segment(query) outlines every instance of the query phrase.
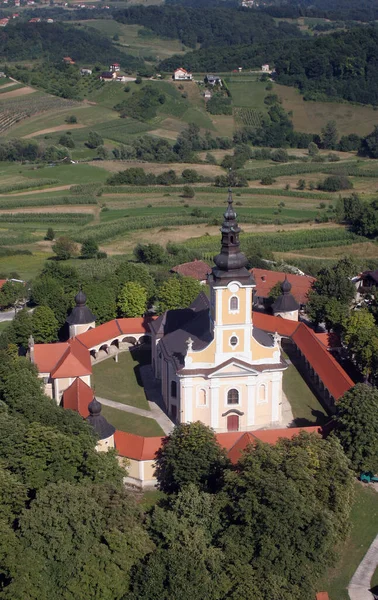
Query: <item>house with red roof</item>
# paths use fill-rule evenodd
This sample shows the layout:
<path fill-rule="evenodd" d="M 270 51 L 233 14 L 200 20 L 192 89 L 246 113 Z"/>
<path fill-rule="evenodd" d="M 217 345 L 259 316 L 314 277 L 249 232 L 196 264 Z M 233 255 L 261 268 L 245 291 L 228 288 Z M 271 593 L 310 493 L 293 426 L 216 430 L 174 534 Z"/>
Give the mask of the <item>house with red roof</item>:
<path fill-rule="evenodd" d="M 192 80 L 192 74 L 185 69 L 181 67 L 174 71 L 173 78 L 173 79 L 177 81 Z"/>
<path fill-rule="evenodd" d="M 211 273 L 211 268 L 205 261 L 195 259 L 194 261 L 189 262 L 178 265 L 171 268 L 171 273 L 176 273 L 182 276 L 189 277 L 197 280 L 202 284 L 206 284 L 208 275 Z"/>
<path fill-rule="evenodd" d="M 256 284 L 254 299 L 254 303 L 257 305 L 265 306 L 266 301 L 269 297 L 272 289 L 278 282 L 283 283 L 286 279 L 291 285 L 291 293 L 297 302 L 303 307 L 307 302 L 309 292 L 316 278 L 306 275 L 298 275 L 294 274 L 255 268 L 254 267 L 251 271 L 254 277 Z"/>

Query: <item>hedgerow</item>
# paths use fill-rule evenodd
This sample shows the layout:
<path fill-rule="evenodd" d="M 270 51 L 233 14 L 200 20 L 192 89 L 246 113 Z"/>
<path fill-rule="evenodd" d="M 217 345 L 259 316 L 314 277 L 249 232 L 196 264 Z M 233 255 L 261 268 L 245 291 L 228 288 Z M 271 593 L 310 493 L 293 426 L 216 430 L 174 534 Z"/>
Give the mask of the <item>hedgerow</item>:
<path fill-rule="evenodd" d="M 338 163 L 327 164 L 311 163 L 295 163 L 283 164 L 266 167 L 262 167 L 255 169 L 245 169 L 241 171 L 241 174 L 249 180 L 258 180 L 265 176 L 280 177 L 280 176 L 313 173 L 336 173 L 344 175 L 351 175 L 358 173 L 363 176 L 356 166 L 355 162 L 348 162 L 340 164 Z"/>

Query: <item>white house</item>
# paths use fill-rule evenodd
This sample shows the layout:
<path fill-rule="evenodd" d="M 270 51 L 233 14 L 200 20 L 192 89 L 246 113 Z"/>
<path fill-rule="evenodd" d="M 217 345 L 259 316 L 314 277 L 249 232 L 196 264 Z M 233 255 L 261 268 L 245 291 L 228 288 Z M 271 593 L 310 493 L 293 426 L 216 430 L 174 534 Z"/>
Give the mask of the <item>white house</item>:
<path fill-rule="evenodd" d="M 265 73 L 270 73 L 272 72 L 270 68 L 270 65 L 268 64 L 263 64 L 261 68 L 261 71 Z"/>
<path fill-rule="evenodd" d="M 176 69 L 173 75 L 173 79 L 176 80 L 192 80 L 192 74 L 187 71 L 183 68 L 179 68 L 177 69 Z"/>
<path fill-rule="evenodd" d="M 112 63 L 109 68 L 110 71 L 113 72 L 119 72 L 120 70 L 120 64 L 118 63 Z"/>
<path fill-rule="evenodd" d="M 81 75 L 92 75 L 92 70 L 87 68 L 81 68 L 80 71 Z"/>

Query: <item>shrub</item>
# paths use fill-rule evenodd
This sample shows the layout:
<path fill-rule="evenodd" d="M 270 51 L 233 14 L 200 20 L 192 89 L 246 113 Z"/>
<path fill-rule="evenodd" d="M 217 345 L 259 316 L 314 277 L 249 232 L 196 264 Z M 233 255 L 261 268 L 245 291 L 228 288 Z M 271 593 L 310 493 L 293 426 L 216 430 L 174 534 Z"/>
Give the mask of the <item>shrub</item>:
<path fill-rule="evenodd" d="M 182 194 L 184 198 L 193 198 L 195 195 L 195 191 L 192 187 L 188 186 L 184 186 L 183 189 L 183 194 Z"/>
<path fill-rule="evenodd" d="M 346 176 L 342 175 L 331 175 L 326 177 L 323 181 L 318 184 L 318 189 L 325 191 L 331 192 L 335 192 L 343 190 L 351 189 L 353 186 L 352 182 Z"/>
<path fill-rule="evenodd" d="M 268 175 L 262 177 L 260 183 L 263 185 L 272 185 L 275 181 L 275 180 L 272 176 Z"/>
<path fill-rule="evenodd" d="M 76 124 L 77 122 L 77 117 L 75 115 L 71 115 L 67 117 L 66 116 L 65 122 L 71 124 Z"/>
<path fill-rule="evenodd" d="M 49 227 L 46 234 L 45 239 L 49 241 L 53 241 L 55 237 L 55 233 L 52 227 Z"/>

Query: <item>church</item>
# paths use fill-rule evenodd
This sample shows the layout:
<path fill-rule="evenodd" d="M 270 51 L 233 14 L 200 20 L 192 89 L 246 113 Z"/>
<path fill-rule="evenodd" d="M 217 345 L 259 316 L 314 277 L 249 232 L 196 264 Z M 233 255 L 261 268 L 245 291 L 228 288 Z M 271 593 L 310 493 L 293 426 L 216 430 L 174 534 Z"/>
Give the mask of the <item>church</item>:
<path fill-rule="evenodd" d="M 279 426 L 282 421 L 282 375 L 287 366 L 282 356 L 279 336 L 259 329 L 254 323 L 253 298 L 255 283 L 253 276 L 246 267 L 247 259 L 240 249 L 239 230 L 230 190 L 221 231 L 221 251 L 214 259 L 215 264 L 208 278 L 210 299 L 202 292 L 188 309 L 169 310 L 150 323 L 151 337 L 152 368 L 155 376 L 161 383 L 161 391 L 167 414 L 176 422 L 201 421 L 219 433 L 230 431 L 247 431 L 275 425 Z"/>

